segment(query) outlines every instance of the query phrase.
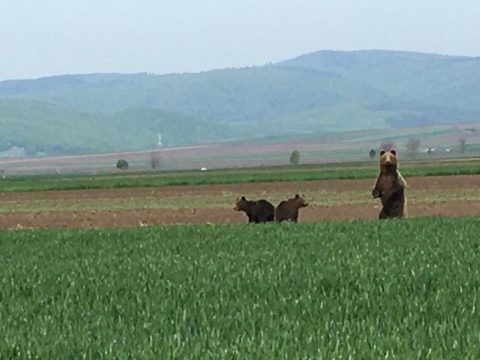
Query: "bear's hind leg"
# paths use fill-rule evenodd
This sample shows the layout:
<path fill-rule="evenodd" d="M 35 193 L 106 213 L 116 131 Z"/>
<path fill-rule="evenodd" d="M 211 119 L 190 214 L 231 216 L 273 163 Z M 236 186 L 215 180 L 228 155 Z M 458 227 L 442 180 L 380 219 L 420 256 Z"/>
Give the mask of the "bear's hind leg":
<path fill-rule="evenodd" d="M 379 214 L 378 218 L 381 219 L 387 219 L 388 217 L 388 215 L 387 215 L 384 207 L 382 207 L 382 209 L 380 213 Z"/>

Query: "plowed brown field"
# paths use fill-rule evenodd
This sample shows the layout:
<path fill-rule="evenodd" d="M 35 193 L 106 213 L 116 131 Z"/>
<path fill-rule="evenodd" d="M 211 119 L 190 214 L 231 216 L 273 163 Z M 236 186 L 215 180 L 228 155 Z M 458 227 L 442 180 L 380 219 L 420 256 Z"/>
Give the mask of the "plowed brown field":
<path fill-rule="evenodd" d="M 306 194 L 311 202 L 310 206 L 301 210 L 300 221 L 314 221 L 340 219 L 376 218 L 380 208 L 379 201 L 371 198 L 370 193 L 373 180 L 343 180 L 240 184 L 228 185 L 170 186 L 154 188 L 140 188 L 10 193 L 0 194 L 0 210 L 3 204 L 14 205 L 13 210 L 3 209 L 0 215 L 0 228 L 47 227 L 104 227 L 161 224 L 237 223 L 246 222 L 246 215 L 233 211 L 235 196 L 246 195 L 250 198 L 268 198 L 275 204 L 278 200 L 290 197 L 296 193 Z M 408 179 L 409 187 L 407 194 L 409 198 L 408 207 L 408 216 L 463 216 L 480 214 L 480 180 L 480 176 L 448 176 L 444 177 L 417 177 Z M 44 203 L 59 204 L 58 208 L 31 210 L 28 204 L 40 204 Z M 109 201 L 119 201 L 119 199 L 130 199 L 130 202 L 109 208 Z M 330 203 L 327 198 L 329 193 L 336 194 L 336 200 Z M 89 202 L 89 209 L 74 206 L 83 202 Z M 356 201 L 349 202 L 349 194 L 355 195 Z M 445 194 L 452 194 L 446 201 Z M 191 206 L 190 199 L 196 199 Z M 96 203 L 104 205 L 95 208 Z M 469 194 L 475 194 L 471 199 Z M 16 210 L 15 206 L 23 210 Z"/>

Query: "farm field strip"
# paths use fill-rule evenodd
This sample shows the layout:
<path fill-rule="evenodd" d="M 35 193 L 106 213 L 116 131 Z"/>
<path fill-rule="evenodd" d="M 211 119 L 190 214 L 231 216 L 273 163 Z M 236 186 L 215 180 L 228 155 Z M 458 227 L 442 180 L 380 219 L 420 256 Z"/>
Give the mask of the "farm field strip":
<path fill-rule="evenodd" d="M 222 192 L 216 195 L 207 194 L 203 195 L 188 194 L 178 195 L 164 195 L 160 197 L 149 196 L 137 197 L 103 198 L 54 199 L 30 199 L 1 201 L 0 208 L 0 213 L 18 212 L 53 211 L 78 211 L 101 210 L 167 209 L 200 209 L 205 208 L 216 209 L 223 208 L 228 211 L 234 206 L 235 199 L 240 195 L 232 192 Z M 356 204 L 366 204 L 375 205 L 379 201 L 372 198 L 368 189 L 364 191 L 358 190 L 339 190 L 335 191 L 304 189 L 299 189 L 311 205 L 330 206 Z M 467 189 L 457 188 L 440 192 L 436 189 L 408 189 L 408 204 L 414 204 L 428 202 L 463 201 L 480 201 L 480 188 Z M 248 194 L 251 199 L 266 198 L 274 204 L 293 196 L 294 193 L 253 191 Z"/>
<path fill-rule="evenodd" d="M 245 214 L 233 211 L 235 198 L 244 195 L 251 199 L 265 198 L 276 204 L 281 200 L 291 197 L 296 193 L 302 194 L 310 201 L 310 206 L 300 211 L 300 221 L 307 222 L 337 219 L 375 219 L 380 209 L 380 201 L 371 198 L 372 179 L 347 180 L 301 181 L 269 183 L 226 184 L 145 188 L 76 190 L 34 192 L 0 193 L 0 228 L 45 227 L 105 227 L 162 224 L 241 223 L 246 221 Z M 409 216 L 471 216 L 480 214 L 480 176 L 468 175 L 443 177 L 418 177 L 408 178 L 407 207 Z"/>
<path fill-rule="evenodd" d="M 265 359 L 320 358 L 373 358 L 478 359 L 480 355 L 478 332 L 480 281 L 478 218 L 426 218 L 397 221 L 338 221 L 307 224 L 164 226 L 95 230 L 72 229 L 0 231 L 2 298 L 0 305 L 0 358 L 53 358 L 58 354 L 74 358 L 196 358 L 209 359 L 232 358 Z"/>
<path fill-rule="evenodd" d="M 240 170 L 214 170 L 203 172 L 191 172 L 143 173 L 128 173 L 124 175 L 68 176 L 62 175 L 54 176 L 8 177 L 0 180 L 0 192 L 16 192 L 64 190 L 99 189 L 150 187 L 183 185 L 226 184 L 276 182 L 347 179 L 359 179 L 374 178 L 378 170 L 377 162 L 367 163 L 362 162 L 355 164 L 331 164 L 327 166 L 316 166 L 308 165 L 296 167 L 264 168 L 256 168 Z M 480 174 L 480 162 L 476 161 L 463 161 L 453 162 L 436 161 L 430 164 L 408 163 L 401 165 L 401 171 L 407 177 L 462 175 L 473 175 Z"/>
<path fill-rule="evenodd" d="M 186 208 L 164 209 L 160 209 L 109 210 L 67 211 L 47 211 L 3 213 L 0 217 L 0 228 L 42 228 L 46 227 L 53 228 L 102 228 L 144 226 L 159 224 L 236 224 L 246 223 L 247 219 L 244 213 L 234 211 L 230 208 L 202 208 L 192 209 Z M 349 204 L 347 205 L 312 205 L 302 210 L 300 216 L 300 222 L 321 222 L 333 220 L 377 219 L 380 209 L 380 205 L 364 204 Z M 437 216 L 444 217 L 477 216 L 480 212 L 480 201 L 461 201 L 409 203 L 408 207 L 408 217 L 428 217 Z"/>

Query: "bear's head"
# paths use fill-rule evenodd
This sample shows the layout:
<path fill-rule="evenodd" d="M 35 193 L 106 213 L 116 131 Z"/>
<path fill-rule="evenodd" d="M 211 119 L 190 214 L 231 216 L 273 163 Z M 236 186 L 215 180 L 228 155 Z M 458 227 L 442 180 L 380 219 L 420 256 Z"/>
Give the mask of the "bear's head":
<path fill-rule="evenodd" d="M 307 207 L 309 204 L 303 197 L 297 194 L 296 194 L 294 198 L 293 199 L 289 199 L 297 206 L 295 207 L 300 208 Z"/>
<path fill-rule="evenodd" d="M 237 197 L 236 202 L 236 204 L 234 208 L 235 211 L 243 211 L 246 209 L 247 203 L 248 202 L 245 196 L 242 196 L 239 200 Z"/>
<path fill-rule="evenodd" d="M 386 174 L 395 173 L 397 170 L 397 162 L 396 151 L 392 149 L 392 150 L 388 151 L 382 150 L 380 153 L 380 170 L 381 172 Z"/>

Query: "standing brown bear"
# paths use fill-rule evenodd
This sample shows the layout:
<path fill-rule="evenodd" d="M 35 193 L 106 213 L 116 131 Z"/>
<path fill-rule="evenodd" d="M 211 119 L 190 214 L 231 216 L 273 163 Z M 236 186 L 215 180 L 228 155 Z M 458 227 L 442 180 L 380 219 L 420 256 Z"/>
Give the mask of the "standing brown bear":
<path fill-rule="evenodd" d="M 381 198 L 382 209 L 379 215 L 379 219 L 394 218 L 403 218 L 406 214 L 406 209 L 405 205 L 406 201 L 405 194 L 406 182 L 398 170 L 398 162 L 395 150 L 387 151 L 382 150 L 380 153 L 380 171 L 378 175 L 374 189 L 372 191 L 373 198 Z"/>
<path fill-rule="evenodd" d="M 275 210 L 275 218 L 277 222 L 281 222 L 286 220 L 290 220 L 294 222 L 298 222 L 299 209 L 308 206 L 308 203 L 300 195 L 296 194 L 295 197 L 281 202 L 278 204 Z"/>
<path fill-rule="evenodd" d="M 243 211 L 247 214 L 249 223 L 263 223 L 271 221 L 274 221 L 274 206 L 269 202 L 263 199 L 256 201 L 249 201 L 242 195 L 241 199 L 237 199 L 236 204 L 234 208 L 235 211 Z"/>

